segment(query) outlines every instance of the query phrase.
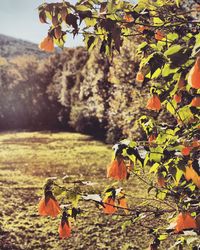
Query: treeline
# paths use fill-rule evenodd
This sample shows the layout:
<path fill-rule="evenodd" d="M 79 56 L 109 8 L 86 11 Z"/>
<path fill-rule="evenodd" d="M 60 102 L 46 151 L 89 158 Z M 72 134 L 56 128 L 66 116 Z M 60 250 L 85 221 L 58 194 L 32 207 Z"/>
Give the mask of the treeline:
<path fill-rule="evenodd" d="M 0 85 L 1 89 L 0 94 L 0 130 L 15 129 L 24 129 L 41 130 L 45 129 L 73 131 L 90 134 L 96 137 L 104 140 L 110 143 L 127 136 L 133 138 L 141 136 L 140 132 L 135 121 L 140 115 L 146 113 L 145 105 L 147 98 L 147 88 L 142 88 L 135 83 L 135 78 L 139 65 L 139 60 L 136 56 L 136 49 L 131 42 L 127 42 L 122 49 L 120 55 L 115 55 L 112 62 L 95 52 L 88 54 L 84 48 L 67 49 L 62 53 L 55 54 L 45 59 L 39 59 L 33 56 L 20 56 L 12 58 L 8 61 L 4 58 L 0 59 L 1 80 Z"/>

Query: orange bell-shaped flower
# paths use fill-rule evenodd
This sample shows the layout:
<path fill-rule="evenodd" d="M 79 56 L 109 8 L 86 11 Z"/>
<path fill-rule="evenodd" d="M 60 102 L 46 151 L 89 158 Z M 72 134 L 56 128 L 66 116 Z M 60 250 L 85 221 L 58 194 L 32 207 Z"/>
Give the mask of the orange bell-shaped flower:
<path fill-rule="evenodd" d="M 138 71 L 136 77 L 136 83 L 138 84 L 142 84 L 144 81 L 145 76 L 144 75 L 141 71 Z"/>
<path fill-rule="evenodd" d="M 151 134 L 148 139 L 148 142 L 151 143 L 156 140 L 156 136 L 157 135 Z"/>
<path fill-rule="evenodd" d="M 175 94 L 173 98 L 176 102 L 176 103 L 180 103 L 182 98 L 181 99 L 181 94 Z"/>
<path fill-rule="evenodd" d="M 194 139 L 192 143 L 192 147 L 197 148 L 195 147 L 200 147 L 200 141 L 198 139 Z"/>
<path fill-rule="evenodd" d="M 137 30 L 140 32 L 144 32 L 142 31 L 147 30 L 150 29 L 146 26 L 141 25 L 137 27 Z"/>
<path fill-rule="evenodd" d="M 192 180 L 195 176 L 195 172 L 193 168 L 192 169 L 192 164 L 191 163 L 193 162 L 188 161 L 188 166 L 186 166 L 185 173 L 185 177 L 187 181 L 188 181 Z"/>
<path fill-rule="evenodd" d="M 119 200 L 119 206 L 124 209 L 124 211 L 127 215 L 129 212 L 130 211 L 126 208 L 128 208 L 127 203 L 127 199 L 125 197 L 121 197 Z"/>
<path fill-rule="evenodd" d="M 60 238 L 69 238 L 71 235 L 71 225 L 69 221 L 68 220 L 66 212 L 64 210 L 61 222 L 58 229 L 59 234 Z"/>
<path fill-rule="evenodd" d="M 177 218 L 176 220 L 176 224 L 175 231 L 177 233 L 181 232 L 186 229 L 196 229 L 197 227 L 195 219 L 189 214 L 191 213 L 186 212 L 184 213 L 180 213 Z"/>
<path fill-rule="evenodd" d="M 185 78 L 184 80 L 181 76 L 177 83 L 179 91 L 180 90 L 184 90 L 185 88 Z"/>
<path fill-rule="evenodd" d="M 131 14 L 127 14 L 127 12 L 124 16 L 124 20 L 127 22 L 133 22 L 134 20 L 134 19 Z"/>
<path fill-rule="evenodd" d="M 182 155 L 186 156 L 190 155 L 190 151 L 192 150 L 192 147 L 184 147 L 181 151 Z"/>
<path fill-rule="evenodd" d="M 192 88 L 199 89 L 200 87 L 200 57 L 197 57 L 195 64 L 191 69 L 188 76 L 188 82 L 191 86 Z"/>
<path fill-rule="evenodd" d="M 127 178 L 127 168 L 122 158 L 118 157 L 120 158 L 117 158 L 110 163 L 107 168 L 107 175 L 108 179 L 110 177 L 116 180 L 122 180 Z"/>
<path fill-rule="evenodd" d="M 193 180 L 192 181 L 198 188 L 200 188 L 200 177 L 199 175 L 195 170 L 192 165 L 192 162 L 189 161 L 188 163 L 190 164 L 187 166 L 186 165 L 185 177 L 187 181 Z"/>
<path fill-rule="evenodd" d="M 117 210 L 117 208 L 115 206 L 115 199 L 111 198 L 113 197 L 108 197 L 107 199 L 103 200 L 104 207 L 103 208 L 104 213 L 108 214 L 112 214 L 116 212 Z"/>
<path fill-rule="evenodd" d="M 157 183 L 158 187 L 162 188 L 163 187 L 167 184 L 166 183 L 164 176 L 161 174 L 159 174 L 157 178 Z"/>
<path fill-rule="evenodd" d="M 194 97 L 191 102 L 190 105 L 196 107 L 200 107 L 200 97 Z"/>
<path fill-rule="evenodd" d="M 155 35 L 155 39 L 159 41 L 161 41 L 165 36 L 165 34 L 160 30 L 156 30 Z"/>
<path fill-rule="evenodd" d="M 39 45 L 39 48 L 44 51 L 49 52 L 53 52 L 54 50 L 54 45 L 53 38 L 48 35 L 49 36 L 45 37 Z"/>
<path fill-rule="evenodd" d="M 48 216 L 55 217 L 59 214 L 61 210 L 58 203 L 53 195 L 51 191 L 47 191 L 46 193 L 45 191 L 45 197 L 44 197 L 40 200 L 39 205 L 38 211 L 41 216 Z"/>
<path fill-rule="evenodd" d="M 159 111 L 161 108 L 161 103 L 159 97 L 157 95 L 153 95 L 148 101 L 146 107 L 146 108 L 150 110 Z"/>

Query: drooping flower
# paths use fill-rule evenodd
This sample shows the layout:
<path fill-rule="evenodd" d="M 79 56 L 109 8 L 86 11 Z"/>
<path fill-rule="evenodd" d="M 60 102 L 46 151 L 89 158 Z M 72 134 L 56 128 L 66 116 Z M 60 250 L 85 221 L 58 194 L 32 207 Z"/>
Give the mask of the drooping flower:
<path fill-rule="evenodd" d="M 45 196 L 40 200 L 39 205 L 38 211 L 41 216 L 48 216 L 55 217 L 59 214 L 61 210 L 57 201 L 53 195 L 51 191 L 46 191 L 45 194 Z"/>
<path fill-rule="evenodd" d="M 150 110 L 159 111 L 161 108 L 161 103 L 159 97 L 157 95 L 153 95 L 148 101 L 146 107 L 146 108 Z"/>
<path fill-rule="evenodd" d="M 67 213 L 64 210 L 62 217 L 61 222 L 58 229 L 59 234 L 60 238 L 69 238 L 71 235 L 71 224 L 68 219 Z"/>
<path fill-rule="evenodd" d="M 200 107 L 200 97 L 194 97 L 191 102 L 190 105 L 194 107 Z"/>
<path fill-rule="evenodd" d="M 137 30 L 140 32 L 144 32 L 144 30 L 148 30 L 149 28 L 149 27 L 141 25 L 137 27 Z"/>
<path fill-rule="evenodd" d="M 162 188 L 163 187 L 165 186 L 166 182 L 166 181 L 163 175 L 161 174 L 159 174 L 157 178 L 157 183 L 158 187 Z"/>
<path fill-rule="evenodd" d="M 186 165 L 185 176 L 186 180 L 189 181 L 195 178 L 195 172 L 191 165 L 187 166 Z"/>
<path fill-rule="evenodd" d="M 200 141 L 198 139 L 194 139 L 192 143 L 192 147 L 197 148 L 195 147 L 200 147 Z"/>
<path fill-rule="evenodd" d="M 173 98 L 176 102 L 176 103 L 180 103 L 182 98 L 181 95 L 182 94 L 175 94 Z"/>
<path fill-rule="evenodd" d="M 193 162 L 191 161 L 188 162 L 188 166 L 186 166 L 185 175 L 186 180 L 188 181 L 192 180 L 193 183 L 199 188 L 200 188 L 200 178 L 198 168 L 199 170 L 199 165 L 198 160 L 194 160 Z"/>
<path fill-rule="evenodd" d="M 130 14 L 126 13 L 124 16 L 124 20 L 128 22 L 133 22 L 134 20 L 133 16 Z"/>
<path fill-rule="evenodd" d="M 189 155 L 192 149 L 192 147 L 184 147 L 181 151 L 182 155 L 187 156 Z"/>
<path fill-rule="evenodd" d="M 200 57 L 197 57 L 195 64 L 191 69 L 188 76 L 188 82 L 191 86 L 192 88 L 199 89 L 200 87 Z"/>
<path fill-rule="evenodd" d="M 127 168 L 125 164 L 123 159 L 119 157 L 117 158 L 110 163 L 107 168 L 107 175 L 108 179 L 110 177 L 117 180 L 122 180 L 127 178 Z"/>
<path fill-rule="evenodd" d="M 138 71 L 136 77 L 136 83 L 138 84 L 142 84 L 144 81 L 145 76 L 144 75 L 141 71 Z"/>
<path fill-rule="evenodd" d="M 179 214 L 176 220 L 176 224 L 175 231 L 177 233 L 181 232 L 186 229 L 196 229 L 197 227 L 195 219 L 193 218 L 189 212 L 184 212 Z"/>
<path fill-rule="evenodd" d="M 177 83 L 178 89 L 181 90 L 185 90 L 185 78 L 184 80 L 181 76 Z"/>
<path fill-rule="evenodd" d="M 126 208 L 128 208 L 127 203 L 127 199 L 125 197 L 121 197 L 119 200 L 119 206 L 124 209 L 124 211 L 127 215 L 129 212 L 130 211 Z"/>
<path fill-rule="evenodd" d="M 104 207 L 103 208 L 104 213 L 108 214 L 112 214 L 116 212 L 117 210 L 117 208 L 115 206 L 115 199 L 113 197 L 109 197 L 103 200 Z"/>
<path fill-rule="evenodd" d="M 43 39 L 39 45 L 39 48 L 44 51 L 49 52 L 53 52 L 54 50 L 54 44 L 53 39 L 52 37 L 48 35 L 48 36 Z"/>
<path fill-rule="evenodd" d="M 148 142 L 151 143 L 156 140 L 156 135 L 155 134 L 151 134 L 148 139 Z"/>
<path fill-rule="evenodd" d="M 156 30 L 155 35 L 155 39 L 159 41 L 163 39 L 165 36 L 165 34 L 160 30 Z"/>

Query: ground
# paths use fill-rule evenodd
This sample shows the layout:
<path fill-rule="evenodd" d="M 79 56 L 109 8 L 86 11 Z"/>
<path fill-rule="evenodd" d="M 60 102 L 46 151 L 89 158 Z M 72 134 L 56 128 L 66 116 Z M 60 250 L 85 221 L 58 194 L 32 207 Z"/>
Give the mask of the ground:
<path fill-rule="evenodd" d="M 46 178 L 56 176 L 61 178 L 66 175 L 72 180 L 82 180 L 96 182 L 94 189 L 99 190 L 104 189 L 106 185 L 111 184 L 111 181 L 106 179 L 106 167 L 111 159 L 111 145 L 106 145 L 100 142 L 94 140 L 88 136 L 72 133 L 60 133 L 38 132 L 14 133 L 0 133 L 0 215 L 2 219 L 0 221 L 0 250 L 32 250 L 49 249 L 54 250 L 75 249 L 73 250 L 85 249 L 89 250 L 98 249 L 124 250 L 131 249 L 136 250 L 140 249 L 143 250 L 147 248 L 149 244 L 148 230 L 142 227 L 138 228 L 134 225 L 125 227 L 123 224 L 124 217 L 111 216 L 103 214 L 102 208 L 97 208 L 94 204 L 89 202 L 80 204 L 83 212 L 77 219 L 77 223 L 73 226 L 72 237 L 64 240 L 59 240 L 58 229 L 60 217 L 54 219 L 38 216 L 38 203 L 42 195 L 42 187 Z M 135 179 L 131 179 L 123 185 L 136 196 L 144 193 L 144 185 L 142 189 Z M 129 200 L 129 204 L 137 201 Z"/>

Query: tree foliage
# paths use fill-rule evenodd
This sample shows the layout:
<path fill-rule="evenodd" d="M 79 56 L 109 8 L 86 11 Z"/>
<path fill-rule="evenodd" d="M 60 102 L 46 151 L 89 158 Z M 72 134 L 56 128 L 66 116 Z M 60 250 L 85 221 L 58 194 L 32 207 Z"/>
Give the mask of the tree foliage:
<path fill-rule="evenodd" d="M 96 194 L 85 194 L 79 186 L 72 190 L 59 187 L 62 193 L 68 196 L 68 201 L 72 200 L 72 207 L 65 219 L 65 223 L 69 226 L 68 221 L 75 218 L 79 211 L 78 203 L 79 199 L 90 200 L 102 206 L 105 213 L 114 214 L 119 210 L 128 211 L 131 215 L 131 223 L 142 221 L 145 216 L 164 217 L 165 223 L 157 228 L 151 228 L 150 232 L 154 238 L 154 242 L 150 245 L 150 249 L 157 249 L 161 241 L 173 235 L 178 235 L 174 246 L 192 245 L 194 249 L 199 243 L 199 196 L 200 180 L 199 139 L 199 114 L 200 60 L 199 56 L 200 40 L 200 22 L 198 18 L 198 6 L 191 1 L 145 0 L 140 0 L 135 4 L 130 2 L 117 0 L 108 1 L 86 0 L 73 5 L 67 2 L 48 4 L 44 4 L 39 7 L 39 14 L 41 22 L 51 22 L 48 34 L 48 40 L 62 47 L 69 32 L 75 35 L 82 34 L 89 52 L 96 47 L 100 54 L 106 54 L 111 62 L 114 55 L 120 53 L 123 43 L 128 39 L 133 39 L 138 45 L 137 50 L 140 61 L 139 69 L 136 76 L 136 82 L 141 89 L 148 84 L 150 93 L 146 108 L 152 111 L 152 116 L 144 115 L 135 121 L 146 132 L 146 140 L 140 141 L 124 140 L 114 145 L 113 161 L 108 167 L 107 177 L 119 181 L 126 179 L 131 183 L 131 175 L 136 176 L 148 187 L 148 192 L 153 194 L 155 198 L 167 205 L 168 209 L 150 209 L 146 203 L 143 209 L 127 208 L 126 201 L 120 202 L 121 198 L 126 199 L 126 194 L 121 188 L 121 182 L 113 184 L 100 195 Z M 174 119 L 174 123 L 168 122 L 164 124 L 153 119 L 162 109 L 167 111 Z M 45 195 L 59 185 L 50 179 L 45 186 Z M 64 218 L 68 209 L 64 208 Z M 169 223 L 174 220 L 174 224 Z M 167 212 L 170 216 L 166 217 Z"/>

